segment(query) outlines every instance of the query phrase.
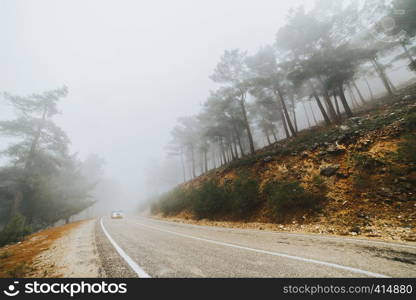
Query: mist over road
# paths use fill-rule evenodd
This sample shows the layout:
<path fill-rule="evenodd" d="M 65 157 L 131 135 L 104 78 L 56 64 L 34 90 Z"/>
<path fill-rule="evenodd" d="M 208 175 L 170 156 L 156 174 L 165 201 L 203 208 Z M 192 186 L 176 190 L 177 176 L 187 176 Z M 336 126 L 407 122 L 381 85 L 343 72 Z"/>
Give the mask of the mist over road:
<path fill-rule="evenodd" d="M 347 238 L 260 231 L 191 225 L 162 221 L 140 217 L 131 217 L 121 220 L 112 220 L 104 217 L 96 226 L 96 240 L 106 276 L 111 277 L 200 277 L 412 277 L 416 276 L 416 246 L 412 244 L 399 244 Z"/>

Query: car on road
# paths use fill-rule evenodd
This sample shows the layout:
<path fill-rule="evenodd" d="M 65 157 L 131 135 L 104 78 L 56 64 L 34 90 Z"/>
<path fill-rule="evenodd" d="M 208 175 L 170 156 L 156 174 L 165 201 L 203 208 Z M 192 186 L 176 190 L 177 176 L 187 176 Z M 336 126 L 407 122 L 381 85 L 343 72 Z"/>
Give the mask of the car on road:
<path fill-rule="evenodd" d="M 114 219 L 123 219 L 124 217 L 124 216 L 123 212 L 119 211 L 113 211 L 111 214 L 111 218 Z"/>

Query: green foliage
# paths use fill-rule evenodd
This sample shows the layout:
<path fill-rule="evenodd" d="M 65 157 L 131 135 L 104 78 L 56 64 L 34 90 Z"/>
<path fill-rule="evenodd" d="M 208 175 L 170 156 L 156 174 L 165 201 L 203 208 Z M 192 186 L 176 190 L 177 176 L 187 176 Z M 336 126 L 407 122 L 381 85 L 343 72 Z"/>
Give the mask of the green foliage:
<path fill-rule="evenodd" d="M 26 225 L 26 223 L 25 219 L 22 215 L 18 214 L 11 218 L 9 222 L 3 229 L 0 233 L 0 246 L 21 241 L 24 237 L 32 232 L 32 231 L 31 227 Z"/>
<path fill-rule="evenodd" d="M 152 205 L 152 213 L 156 213 L 160 212 L 166 215 L 174 215 L 184 210 L 190 209 L 197 218 L 206 218 L 211 219 L 218 216 L 227 215 L 243 218 L 247 217 L 257 208 L 261 201 L 266 196 L 277 217 L 287 212 L 291 212 L 301 209 L 310 209 L 316 207 L 320 201 L 325 199 L 326 186 L 324 181 L 320 176 L 316 176 L 313 180 L 316 189 L 312 192 L 307 191 L 300 186 L 297 182 L 284 182 L 277 184 L 268 184 L 264 190 L 264 194 L 260 193 L 258 182 L 254 179 L 250 178 L 246 173 L 238 177 L 231 182 L 227 182 L 223 185 L 212 179 L 204 182 L 198 187 L 185 190 L 181 187 L 163 195 L 156 201 Z"/>
<path fill-rule="evenodd" d="M 398 159 L 403 162 L 410 163 L 416 163 L 416 134 L 408 134 L 403 137 L 403 141 L 399 143 L 398 154 Z"/>
<path fill-rule="evenodd" d="M 152 206 L 152 211 L 154 212 L 158 211 L 162 212 L 165 216 L 177 214 L 188 207 L 190 199 L 189 194 L 184 188 L 180 187 L 176 187 L 175 189 L 162 195 L 159 199 L 159 201 Z"/>
<path fill-rule="evenodd" d="M 187 190 L 182 187 L 178 187 L 173 190 L 162 195 L 158 200 L 153 202 L 151 209 L 152 213 L 161 213 L 166 216 L 175 215 L 189 208 L 198 218 L 212 218 L 216 216 L 229 213 L 239 217 L 246 217 L 259 203 L 259 190 L 257 181 L 250 179 L 248 176 L 244 175 L 222 186 L 215 180 L 209 180 L 202 183 L 200 187 L 189 187 Z"/>
<path fill-rule="evenodd" d="M 368 190 L 373 187 L 373 182 L 370 177 L 366 174 L 362 173 L 357 173 L 359 174 L 354 174 L 352 177 L 353 187 L 354 185 L 354 190 L 359 191 Z"/>
<path fill-rule="evenodd" d="M 13 255 L 9 252 L 7 251 L 5 251 L 0 254 L 0 259 L 4 259 L 9 257 Z"/>
<path fill-rule="evenodd" d="M 404 129 L 410 132 L 415 131 L 416 129 L 416 111 L 412 111 L 414 112 L 410 112 L 407 116 L 406 114 L 405 120 L 403 126 Z"/>
<path fill-rule="evenodd" d="M 322 176 L 316 175 L 312 178 L 312 183 L 321 193 L 325 193 L 327 189 L 327 187 L 325 181 Z"/>
<path fill-rule="evenodd" d="M 258 182 L 244 175 L 234 180 L 231 186 L 227 190 L 227 199 L 231 204 L 232 215 L 233 214 L 239 217 L 245 217 L 249 215 L 256 207 L 260 201 L 259 189 Z"/>
<path fill-rule="evenodd" d="M 34 270 L 33 268 L 29 266 L 26 262 L 21 262 L 12 269 L 7 272 L 8 276 L 10 276 L 10 278 L 22 278 L 26 276 L 26 274 Z"/>
<path fill-rule="evenodd" d="M 253 165 L 258 162 L 261 158 L 268 156 L 263 154 L 261 155 L 253 155 L 244 157 L 237 160 L 235 160 L 228 164 L 226 168 L 228 170 L 242 168 L 249 167 Z"/>
<path fill-rule="evenodd" d="M 10 219 L 12 214 L 21 213 L 34 228 L 41 228 L 52 224 L 61 219 L 65 219 L 84 210 L 93 204 L 89 194 L 97 183 L 97 177 L 92 174 L 82 174 L 81 170 L 85 169 L 75 155 L 69 154 L 69 147 L 70 141 L 65 132 L 53 122 L 53 118 L 58 112 L 58 102 L 67 95 L 67 87 L 23 97 L 4 94 L 6 101 L 13 106 L 17 116 L 15 120 L 0 121 L 0 135 L 12 137 L 14 142 L 0 153 L 10 158 L 9 166 L 0 168 L 0 215 L 4 224 Z"/>
<path fill-rule="evenodd" d="M 267 197 L 269 204 L 273 210 L 275 217 L 279 218 L 283 218 L 285 214 L 292 212 L 296 210 L 300 210 L 311 209 L 316 208 L 320 201 L 324 200 L 325 196 L 322 194 L 311 193 L 300 186 L 298 182 L 292 181 L 286 181 L 284 182 L 274 183 L 270 183 L 265 187 L 264 191 Z"/>
<path fill-rule="evenodd" d="M 208 180 L 203 183 L 198 189 L 193 189 L 191 192 L 192 205 L 192 209 L 194 213 L 197 218 L 212 218 L 217 215 L 225 213 L 230 211 L 230 202 L 225 187 L 220 186 L 216 180 Z"/>
<path fill-rule="evenodd" d="M 369 173 L 373 172 L 376 168 L 381 166 L 384 163 L 379 160 L 376 159 L 371 156 L 366 154 L 356 153 L 352 153 L 350 157 L 350 159 L 352 159 L 354 166 L 360 170 Z"/>

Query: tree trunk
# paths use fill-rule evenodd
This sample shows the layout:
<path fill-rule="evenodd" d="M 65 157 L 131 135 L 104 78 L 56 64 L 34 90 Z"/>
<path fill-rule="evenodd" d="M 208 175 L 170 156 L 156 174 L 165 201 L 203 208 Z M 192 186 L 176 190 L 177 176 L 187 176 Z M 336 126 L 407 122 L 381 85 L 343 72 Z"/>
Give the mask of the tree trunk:
<path fill-rule="evenodd" d="M 245 156 L 245 154 L 244 149 L 242 145 L 240 136 L 238 134 L 237 136 L 237 140 L 241 155 L 241 156 Z"/>
<path fill-rule="evenodd" d="M 208 152 L 206 149 L 204 152 L 204 159 L 205 169 L 205 173 L 209 172 L 208 171 Z"/>
<path fill-rule="evenodd" d="M 288 111 L 282 94 L 280 91 L 281 90 L 277 90 L 278 97 L 280 100 L 284 115 L 286 119 L 287 125 L 292 135 L 292 136 L 296 137 L 297 135 L 293 125 L 290 119 Z M 276 96 L 276 92 L 275 90 L 275 94 Z"/>
<path fill-rule="evenodd" d="M 230 141 L 229 147 L 231 155 L 232 160 L 235 160 L 236 158 L 236 154 L 235 156 L 234 150 L 232 146 L 232 144 Z"/>
<path fill-rule="evenodd" d="M 395 91 L 396 93 L 397 89 L 393 83 L 392 82 L 390 78 L 388 76 L 387 79 L 389 83 L 389 84 L 391 87 L 394 93 Z"/>
<path fill-rule="evenodd" d="M 204 158 L 203 155 L 204 157 L 203 151 L 200 151 L 199 154 L 199 168 L 200 174 L 203 174 L 204 172 L 204 166 L 203 162 Z"/>
<path fill-rule="evenodd" d="M 375 97 L 374 99 L 374 95 L 370 85 L 366 77 L 363 78 L 368 88 L 372 101 L 374 101 Z"/>
<path fill-rule="evenodd" d="M 333 105 L 332 104 L 328 91 L 321 77 L 319 75 L 318 78 L 322 86 L 322 90 L 325 102 L 326 103 L 330 118 L 335 123 L 339 123 L 338 117 L 335 110 Z"/>
<path fill-rule="evenodd" d="M 11 218 L 16 215 L 20 213 L 20 208 L 23 197 L 23 195 L 21 191 L 22 187 L 20 189 L 15 192 L 13 201 L 10 214 L 10 218 Z"/>
<path fill-rule="evenodd" d="M 225 165 L 227 162 L 227 160 L 224 147 L 222 138 L 220 139 L 221 151 L 223 159 L 223 164 Z"/>
<path fill-rule="evenodd" d="M 241 141 L 241 138 L 239 133 L 234 123 L 233 122 L 233 127 L 237 141 L 238 145 L 240 149 L 240 152 L 242 157 L 246 155 L 245 154 Z"/>
<path fill-rule="evenodd" d="M 290 137 L 290 135 L 287 125 L 284 114 L 282 108 L 280 108 L 279 111 L 280 111 L 281 119 L 283 126 L 286 136 L 287 139 L 291 138 Z"/>
<path fill-rule="evenodd" d="M 193 178 L 196 178 L 196 168 L 195 164 L 194 149 L 193 145 L 191 145 L 191 160 L 192 174 Z"/>
<path fill-rule="evenodd" d="M 344 91 L 342 84 L 338 86 L 341 102 L 342 103 L 347 116 L 349 118 L 353 117 L 353 114 L 348 104 L 347 100 L 345 96 Z"/>
<path fill-rule="evenodd" d="M 336 111 L 339 117 L 341 117 L 341 114 L 338 101 L 337 96 L 334 90 L 333 96 L 335 105 Z"/>
<path fill-rule="evenodd" d="M 239 155 L 237 147 L 237 143 L 236 138 L 233 134 L 233 141 L 234 151 L 236 155 L 236 158 L 239 159 Z"/>
<path fill-rule="evenodd" d="M 321 102 L 319 98 L 319 97 L 315 91 L 314 90 L 313 95 L 321 112 L 323 116 L 324 120 L 327 126 L 331 124 L 331 122 Z"/>
<path fill-rule="evenodd" d="M 23 190 L 27 180 L 32 167 L 33 163 L 34 156 L 36 152 L 44 125 L 46 120 L 48 108 L 47 110 L 46 104 L 43 109 L 41 122 L 39 124 L 33 140 L 27 157 L 25 161 L 23 176 L 16 192 L 15 193 L 13 200 L 11 212 L 11 218 L 15 215 L 20 213 L 20 207 L 23 200 Z"/>
<path fill-rule="evenodd" d="M 180 156 L 182 168 L 183 178 L 183 182 L 186 182 L 186 177 L 185 166 L 183 156 L 183 149 L 181 149 Z"/>
<path fill-rule="evenodd" d="M 293 121 L 296 133 L 297 131 L 298 133 L 298 127 L 296 113 L 296 104 L 294 98 L 294 97 L 295 96 L 291 95 L 291 99 L 292 109 Z"/>
<path fill-rule="evenodd" d="M 278 140 L 274 130 L 272 128 L 271 131 L 275 142 L 279 141 Z"/>
<path fill-rule="evenodd" d="M 416 62 L 413 57 L 410 53 L 406 46 L 407 45 L 403 42 L 400 43 L 405 53 L 405 54 L 409 60 L 410 61 L 410 65 L 416 65 Z M 415 70 L 412 71 L 416 72 L 416 68 Z"/>
<path fill-rule="evenodd" d="M 243 117 L 249 141 L 251 154 L 254 154 L 255 152 L 254 143 L 250 127 L 247 116 L 247 114 L 245 106 L 245 95 L 242 93 L 240 101 L 239 100 L 240 104 L 243 114 Z"/>
<path fill-rule="evenodd" d="M 309 117 L 307 112 L 306 107 L 304 102 L 302 102 L 304 110 L 305 116 L 307 120 L 308 128 L 311 128 L 311 125 Z"/>
<path fill-rule="evenodd" d="M 311 112 L 315 125 L 319 124 L 318 123 L 317 119 L 315 115 L 315 113 L 313 109 L 312 104 L 310 101 L 308 101 L 310 110 L 311 110 Z M 318 99 L 319 101 L 319 98 Z"/>
<path fill-rule="evenodd" d="M 271 145 L 272 144 L 268 133 L 266 130 L 264 133 L 268 143 L 268 145 Z"/>
<path fill-rule="evenodd" d="M 339 123 L 339 119 L 331 100 L 329 95 L 327 90 L 326 92 L 325 90 L 324 95 L 324 99 L 327 104 L 328 109 L 330 116 L 334 123 Z"/>
<path fill-rule="evenodd" d="M 385 73 L 384 69 L 378 62 L 376 58 L 373 58 L 371 61 L 376 71 L 383 83 L 383 84 L 387 91 L 390 96 L 393 96 L 394 94 L 390 85 L 386 74 Z"/>
<path fill-rule="evenodd" d="M 353 92 L 350 86 L 348 84 L 347 86 L 348 92 L 350 96 L 352 102 L 355 108 L 356 106 L 358 109 L 359 105 Z"/>
<path fill-rule="evenodd" d="M 366 104 L 367 103 L 360 90 L 357 85 L 355 81 L 352 82 L 353 86 L 357 92 L 359 96 L 359 97 L 363 104 Z"/>

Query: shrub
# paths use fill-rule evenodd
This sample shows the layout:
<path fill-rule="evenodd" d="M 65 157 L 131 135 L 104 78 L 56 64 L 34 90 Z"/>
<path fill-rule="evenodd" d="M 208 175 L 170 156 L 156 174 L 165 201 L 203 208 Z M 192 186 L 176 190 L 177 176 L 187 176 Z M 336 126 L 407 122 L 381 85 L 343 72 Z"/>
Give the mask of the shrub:
<path fill-rule="evenodd" d="M 258 182 L 245 176 L 242 176 L 234 180 L 232 185 L 226 192 L 227 197 L 231 203 L 231 208 L 234 215 L 240 217 L 246 217 L 258 205 L 260 200 L 259 193 L 259 189 Z"/>
<path fill-rule="evenodd" d="M 11 218 L 9 222 L 0 233 L 0 246 L 21 241 L 24 237 L 32 232 L 32 231 L 31 227 L 26 225 L 25 219 L 22 215 L 18 214 L 15 215 L 15 216 Z"/>
<path fill-rule="evenodd" d="M 409 113 L 405 118 L 405 121 L 403 125 L 403 127 L 407 130 L 411 132 L 412 131 L 416 130 L 416 112 L 411 112 L 413 113 Z"/>
<path fill-rule="evenodd" d="M 416 62 L 414 61 L 412 61 L 408 66 L 408 68 L 412 71 L 416 72 Z"/>
<path fill-rule="evenodd" d="M 399 143 L 398 153 L 398 157 L 399 161 L 416 163 L 416 150 L 415 152 L 416 146 L 416 134 L 409 134 L 404 136 L 404 140 L 403 141 Z"/>
<path fill-rule="evenodd" d="M 373 182 L 371 178 L 371 177 L 366 174 L 358 173 L 360 174 L 355 174 L 352 178 L 354 189 L 360 192 L 360 191 L 372 189 L 373 187 Z"/>
<path fill-rule="evenodd" d="M 369 155 L 357 153 L 352 153 L 351 156 L 354 166 L 359 169 L 363 171 L 365 171 L 369 173 L 371 172 L 378 167 L 382 166 L 383 164 L 384 163 L 376 159 Z"/>
<path fill-rule="evenodd" d="M 0 254 L 0 259 L 5 259 L 13 255 L 9 252 L 7 251 L 5 251 Z"/>
<path fill-rule="evenodd" d="M 183 210 L 188 207 L 190 200 L 189 196 L 185 189 L 179 186 L 171 191 L 164 194 L 159 198 L 159 201 L 153 206 L 152 204 L 152 211 L 153 213 L 158 211 L 162 212 L 165 216 L 169 215 L 173 215 L 177 214 Z"/>
<path fill-rule="evenodd" d="M 35 270 L 26 263 L 27 262 L 22 262 L 17 265 L 12 269 L 7 272 L 8 276 L 11 278 L 23 278 L 30 272 Z"/>
<path fill-rule="evenodd" d="M 324 193 L 327 191 L 327 186 L 324 179 L 323 180 L 322 176 L 316 175 L 312 178 L 312 184 L 317 188 L 319 192 Z"/>
<path fill-rule="evenodd" d="M 307 209 L 311 209 L 316 207 L 321 200 L 325 199 L 324 195 L 320 193 L 312 193 L 307 191 L 302 187 L 300 186 L 298 182 L 292 181 L 285 181 L 287 182 L 274 183 L 270 183 L 265 187 L 265 191 L 269 204 L 273 210 L 274 215 L 279 218 L 283 217 L 286 212 L 292 212 L 296 210 Z"/>
<path fill-rule="evenodd" d="M 197 218 L 211 218 L 216 215 L 228 212 L 230 209 L 230 202 L 225 187 L 220 186 L 217 181 L 213 180 L 208 180 L 203 183 L 200 187 L 196 189 L 192 189 L 190 192 L 190 196 L 192 203 L 192 208 L 193 212 Z"/>

